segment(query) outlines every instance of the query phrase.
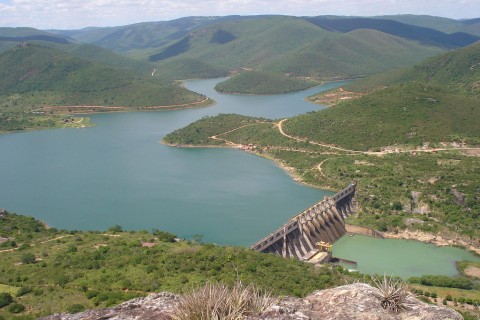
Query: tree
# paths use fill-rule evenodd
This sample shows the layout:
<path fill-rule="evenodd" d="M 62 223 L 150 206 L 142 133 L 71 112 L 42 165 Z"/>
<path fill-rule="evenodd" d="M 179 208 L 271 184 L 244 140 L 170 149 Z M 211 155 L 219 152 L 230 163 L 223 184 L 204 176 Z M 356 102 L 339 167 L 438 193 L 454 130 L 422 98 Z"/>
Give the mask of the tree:
<path fill-rule="evenodd" d="M 35 255 L 31 253 L 26 253 L 22 255 L 21 259 L 22 263 L 26 264 L 30 264 L 35 263 L 36 259 Z"/>
<path fill-rule="evenodd" d="M 108 229 L 107 231 L 114 233 L 118 233 L 123 232 L 123 230 L 122 226 L 121 226 L 117 224 L 118 225 L 115 225 L 109 228 Z"/>
<path fill-rule="evenodd" d="M 17 303 L 13 303 L 8 307 L 8 311 L 12 313 L 20 313 L 24 311 L 25 310 L 25 306 L 21 304 Z"/>
<path fill-rule="evenodd" d="M 3 292 L 1 293 L 0 294 L 0 308 L 2 308 L 12 303 L 13 302 L 13 298 L 11 294 L 9 293 Z"/>

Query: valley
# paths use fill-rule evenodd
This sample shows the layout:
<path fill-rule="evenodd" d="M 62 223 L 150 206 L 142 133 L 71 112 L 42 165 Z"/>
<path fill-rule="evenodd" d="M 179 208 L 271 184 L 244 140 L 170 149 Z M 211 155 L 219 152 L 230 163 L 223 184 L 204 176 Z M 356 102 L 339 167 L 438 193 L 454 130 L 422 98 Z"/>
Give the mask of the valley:
<path fill-rule="evenodd" d="M 464 20 L 409 15 L 366 17 L 262 15 L 258 16 L 188 17 L 175 20 L 73 30 L 40 30 L 32 28 L 0 28 L 0 150 L 0 177 L 0 221 L 0 319 L 32 319 L 58 312 L 72 312 L 110 306 L 157 291 L 181 292 L 208 282 L 251 282 L 274 294 L 303 297 L 315 290 L 361 280 L 372 283 L 371 273 L 384 273 L 405 278 L 409 289 L 428 302 L 457 308 L 468 320 L 478 316 L 479 291 L 477 274 L 480 250 L 480 126 L 480 24 L 478 19 Z M 358 261 L 358 267 L 332 265 L 314 266 L 303 262 L 254 252 L 245 248 L 287 221 L 291 216 L 352 183 L 356 182 L 355 213 L 346 223 L 379 230 L 388 240 L 346 236 L 334 244 L 333 251 L 344 259 Z"/>

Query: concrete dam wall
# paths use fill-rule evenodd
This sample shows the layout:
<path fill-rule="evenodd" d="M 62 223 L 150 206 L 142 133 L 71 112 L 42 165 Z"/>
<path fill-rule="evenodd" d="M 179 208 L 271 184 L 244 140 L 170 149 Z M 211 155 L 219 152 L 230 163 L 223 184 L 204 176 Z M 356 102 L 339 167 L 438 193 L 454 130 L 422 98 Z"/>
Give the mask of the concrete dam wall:
<path fill-rule="evenodd" d="M 352 184 L 331 197 L 327 197 L 292 218 L 284 225 L 268 236 L 251 246 L 251 249 L 261 252 L 268 253 L 272 253 L 286 257 L 292 257 L 303 260 L 307 260 L 318 251 L 317 242 L 333 243 L 345 234 L 346 231 L 344 219 L 355 211 L 353 202 L 355 192 L 356 184 Z"/>

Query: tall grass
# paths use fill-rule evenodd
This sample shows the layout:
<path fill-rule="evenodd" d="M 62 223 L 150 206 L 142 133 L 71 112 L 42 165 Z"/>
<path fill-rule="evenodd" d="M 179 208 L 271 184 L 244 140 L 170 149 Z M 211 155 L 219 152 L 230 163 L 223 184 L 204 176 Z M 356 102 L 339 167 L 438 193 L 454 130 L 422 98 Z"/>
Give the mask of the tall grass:
<path fill-rule="evenodd" d="M 237 282 L 232 288 L 225 284 L 219 283 L 208 283 L 204 286 L 182 296 L 178 305 L 174 313 L 173 319 L 178 320 L 236 320 L 243 319 L 247 316 L 260 312 L 272 305 L 274 301 L 269 292 L 262 292 L 253 285 L 244 286 L 241 282 Z"/>
<path fill-rule="evenodd" d="M 407 287 L 405 283 L 402 279 L 395 280 L 384 275 L 382 279 L 377 276 L 371 277 L 378 291 L 374 294 L 381 302 L 382 307 L 387 310 L 394 313 L 398 313 L 409 309 L 411 305 L 410 298 L 414 296 L 407 291 Z"/>

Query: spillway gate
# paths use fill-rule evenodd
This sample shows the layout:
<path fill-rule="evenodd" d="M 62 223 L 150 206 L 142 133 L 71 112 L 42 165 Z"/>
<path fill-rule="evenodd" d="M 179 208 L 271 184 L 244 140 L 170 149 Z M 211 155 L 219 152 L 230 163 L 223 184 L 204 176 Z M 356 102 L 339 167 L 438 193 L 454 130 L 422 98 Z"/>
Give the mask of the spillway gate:
<path fill-rule="evenodd" d="M 321 241 L 331 243 L 333 243 L 346 233 L 344 219 L 354 213 L 354 199 L 356 184 L 352 183 L 346 188 L 331 197 L 326 197 L 317 203 L 293 217 L 289 221 L 274 232 L 251 246 L 251 250 L 267 253 L 272 253 L 286 257 L 293 257 L 302 260 L 308 260 L 318 250 L 316 243 Z"/>

